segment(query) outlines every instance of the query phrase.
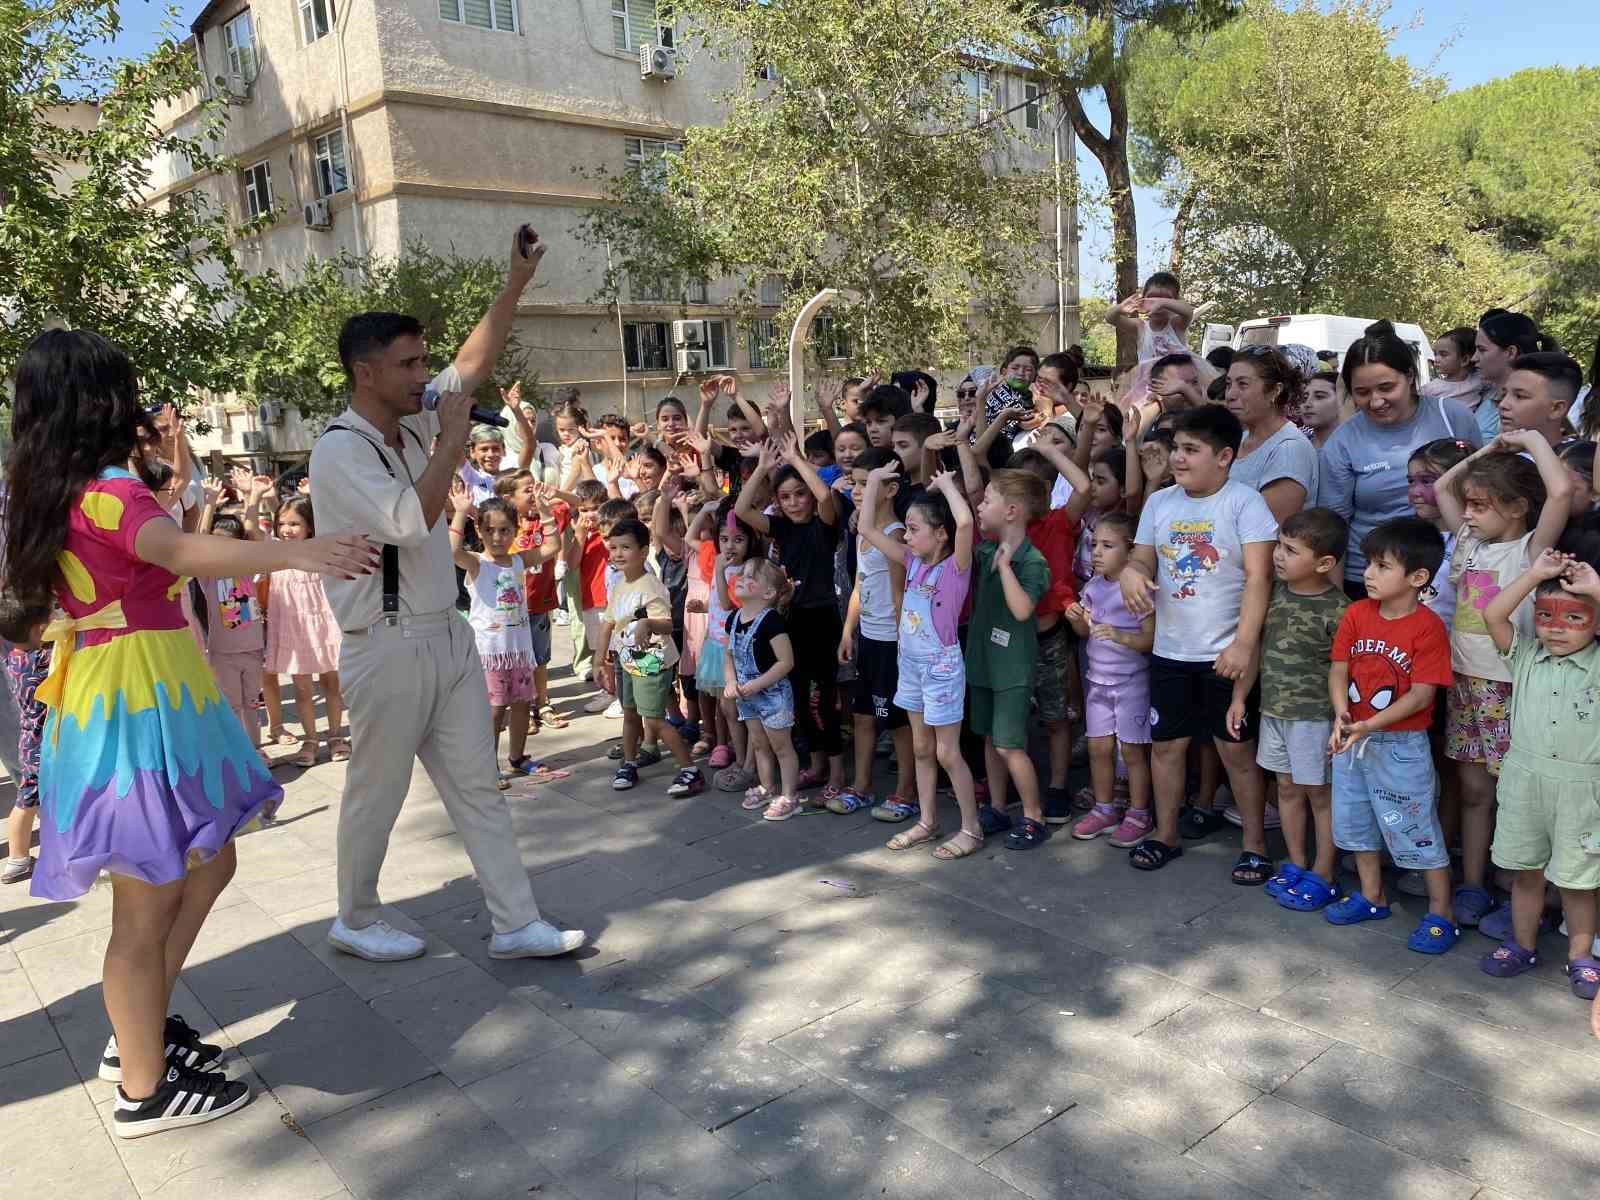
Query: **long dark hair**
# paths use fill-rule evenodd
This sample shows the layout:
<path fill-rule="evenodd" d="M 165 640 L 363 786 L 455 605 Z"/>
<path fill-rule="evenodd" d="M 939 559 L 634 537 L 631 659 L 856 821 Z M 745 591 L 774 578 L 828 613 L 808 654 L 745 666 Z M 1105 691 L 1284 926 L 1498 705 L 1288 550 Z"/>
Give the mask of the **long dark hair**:
<path fill-rule="evenodd" d="M 54 330 L 40 334 L 25 347 L 17 368 L 12 425 L 14 445 L 7 470 L 7 512 L 5 537 L 6 589 L 25 612 L 48 612 L 57 575 L 57 558 L 64 546 L 71 503 L 106 467 L 122 467 L 157 436 L 149 414 L 140 406 L 138 384 L 131 361 L 116 344 L 94 332 Z"/>

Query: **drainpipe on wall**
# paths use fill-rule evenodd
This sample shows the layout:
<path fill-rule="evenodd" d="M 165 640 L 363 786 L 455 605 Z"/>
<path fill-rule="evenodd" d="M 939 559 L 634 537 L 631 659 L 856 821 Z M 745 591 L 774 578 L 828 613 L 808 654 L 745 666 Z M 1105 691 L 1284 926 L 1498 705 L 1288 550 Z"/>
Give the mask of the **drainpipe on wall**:
<path fill-rule="evenodd" d="M 619 353 L 621 365 L 622 400 L 622 411 L 625 420 L 627 416 L 627 378 L 626 345 L 623 319 L 619 298 L 613 300 L 617 318 L 617 326 L 619 338 Z M 608 278 L 612 275 L 613 267 L 612 248 L 609 239 L 606 246 Z"/>
<path fill-rule="evenodd" d="M 346 150 L 347 168 L 351 193 L 351 213 L 358 258 L 365 258 L 366 253 L 360 208 L 359 191 L 356 168 L 357 156 L 351 130 L 349 110 L 348 74 L 345 44 L 345 30 L 353 4 L 346 2 L 340 4 L 335 14 L 335 25 L 338 41 L 340 76 L 340 112 L 341 130 Z"/>

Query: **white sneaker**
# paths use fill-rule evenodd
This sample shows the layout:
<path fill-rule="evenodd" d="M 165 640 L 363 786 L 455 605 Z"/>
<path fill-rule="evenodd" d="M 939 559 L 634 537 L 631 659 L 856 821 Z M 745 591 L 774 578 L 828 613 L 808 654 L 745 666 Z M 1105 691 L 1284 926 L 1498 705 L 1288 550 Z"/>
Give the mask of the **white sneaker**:
<path fill-rule="evenodd" d="M 619 700 L 612 700 L 609 706 L 604 709 L 604 716 L 609 719 L 621 719 L 623 715 L 623 711 Z"/>
<path fill-rule="evenodd" d="M 574 951 L 586 943 L 586 933 L 580 930 L 561 930 L 541 919 L 508 933 L 495 933 L 490 939 L 489 956 L 495 959 L 507 959 L 556 956 Z"/>
<path fill-rule="evenodd" d="M 328 932 L 327 940 L 335 948 L 343 952 L 369 961 L 380 962 L 401 961 L 422 956 L 427 949 L 423 939 L 394 927 L 381 919 L 359 930 L 352 929 L 337 918 Z"/>
<path fill-rule="evenodd" d="M 615 702 L 608 694 L 602 693 L 590 700 L 584 707 L 585 712 L 591 714 L 598 714 L 606 711 Z"/>

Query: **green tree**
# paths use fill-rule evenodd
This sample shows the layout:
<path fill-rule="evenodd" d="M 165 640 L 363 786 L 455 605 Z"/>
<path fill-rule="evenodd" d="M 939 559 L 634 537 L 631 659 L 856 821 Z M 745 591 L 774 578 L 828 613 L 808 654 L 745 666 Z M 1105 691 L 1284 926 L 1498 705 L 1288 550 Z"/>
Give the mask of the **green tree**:
<path fill-rule="evenodd" d="M 1600 334 L 1600 67 L 1528 69 L 1447 96 L 1434 108 L 1427 132 L 1441 157 L 1458 171 L 1453 199 L 1464 211 L 1468 226 L 1491 239 L 1509 269 L 1497 302 L 1530 314 L 1583 360 Z"/>
<path fill-rule="evenodd" d="M 343 408 L 349 388 L 337 354 L 336 334 L 347 317 L 374 309 L 410 313 L 422 323 L 432 365 L 442 370 L 504 284 L 504 266 L 488 259 L 438 252 L 414 243 L 397 258 L 343 256 L 308 260 L 301 272 L 290 278 L 271 271 L 241 281 L 240 302 L 229 318 L 225 338 L 237 348 L 238 373 L 233 385 L 240 396 L 253 400 L 274 400 L 296 404 L 308 418 L 332 416 Z M 479 389 L 480 401 L 498 407 L 500 388 L 521 380 L 526 399 L 533 400 L 536 377 L 528 369 L 528 353 L 513 331 L 489 379 Z"/>
<path fill-rule="evenodd" d="M 1140 40 L 1131 96 L 1136 122 L 1144 132 L 1136 158 L 1144 174 L 1161 182 L 1176 211 L 1174 256 L 1182 262 L 1189 294 L 1218 301 L 1218 316 L 1235 321 L 1266 312 L 1327 311 L 1412 320 L 1434 330 L 1473 315 L 1496 286 L 1501 271 L 1489 246 L 1466 229 L 1459 208 L 1450 202 L 1455 171 L 1434 152 L 1422 132 L 1444 85 L 1391 52 L 1386 3 L 1376 0 L 1338 0 L 1326 9 L 1309 0 L 1284 8 L 1269 0 L 1249 0 L 1239 19 L 1211 33 L 1199 53 L 1157 33 Z"/>
<path fill-rule="evenodd" d="M 106 60 L 101 50 L 119 31 L 117 5 L 109 0 L 0 0 L 0 364 L 8 371 L 27 341 L 51 323 L 95 329 L 115 338 L 129 352 L 151 401 L 182 401 L 196 387 L 226 389 L 232 370 L 223 314 L 240 278 L 230 247 L 233 231 L 225 214 L 195 203 L 145 207 L 153 162 L 164 155 L 182 155 L 198 170 L 228 167 L 210 150 L 226 117 L 221 104 L 204 104 L 196 136 L 182 137 L 160 131 L 157 110 L 196 86 L 200 80 L 189 47 L 169 38 L 142 60 Z"/>
<path fill-rule="evenodd" d="M 1021 330 L 1016 284 L 1043 273 L 1041 206 L 1049 192 L 1049 174 L 1022 168 L 1015 116 L 996 112 L 977 72 L 987 66 L 982 49 L 1006 44 L 1015 34 L 1015 13 L 1000 0 L 787 0 L 780 4 L 750 4 L 743 0 L 695 0 L 677 14 L 690 31 L 678 44 L 695 48 L 683 69 L 695 70 L 695 54 L 742 63 L 742 82 L 723 98 L 724 123 L 687 129 L 681 151 L 607 182 L 612 205 L 592 211 L 584 231 L 589 243 L 612 254 L 603 297 L 617 300 L 624 281 L 737 278 L 741 304 L 752 304 L 764 279 L 776 276 L 785 284 L 780 326 L 788 324 L 806 298 L 825 285 L 843 292 L 832 311 L 835 328 L 847 329 L 857 366 L 921 363 L 944 367 L 967 361 L 973 342 L 996 346 Z"/>

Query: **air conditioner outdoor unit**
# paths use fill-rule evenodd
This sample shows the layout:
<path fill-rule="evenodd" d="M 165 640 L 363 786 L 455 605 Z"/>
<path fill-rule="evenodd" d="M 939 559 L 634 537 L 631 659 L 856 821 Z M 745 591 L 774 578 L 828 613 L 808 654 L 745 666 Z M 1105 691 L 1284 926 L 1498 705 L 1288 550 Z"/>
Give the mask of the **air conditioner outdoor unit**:
<path fill-rule="evenodd" d="M 262 430 L 243 431 L 241 438 L 242 450 L 247 453 L 259 453 L 268 451 L 270 447 L 268 436 L 266 432 Z"/>
<path fill-rule="evenodd" d="M 284 416 L 282 405 L 276 402 L 267 401 L 260 404 L 258 408 L 258 420 L 261 425 L 277 425 L 282 423 Z"/>
<path fill-rule="evenodd" d="M 676 360 L 676 370 L 678 374 L 683 375 L 705 373 L 709 368 L 709 357 L 706 351 L 698 349 L 678 349 L 675 354 Z"/>
<path fill-rule="evenodd" d="M 704 350 L 708 348 L 707 322 L 703 320 L 681 320 L 672 322 L 672 333 L 673 343 L 676 348 Z"/>
<path fill-rule="evenodd" d="M 248 81 L 238 76 L 233 75 L 217 76 L 216 82 L 219 89 L 223 94 L 229 104 L 242 104 L 247 103 L 252 99 L 253 89 L 253 80 Z"/>
<path fill-rule="evenodd" d="M 642 44 L 639 48 L 640 73 L 642 80 L 656 79 L 667 80 L 676 77 L 676 59 L 674 49 L 665 46 Z"/>
<path fill-rule="evenodd" d="M 318 199 L 304 206 L 304 221 L 307 228 L 322 230 L 330 229 L 332 225 L 332 219 L 329 204 L 326 199 Z"/>

